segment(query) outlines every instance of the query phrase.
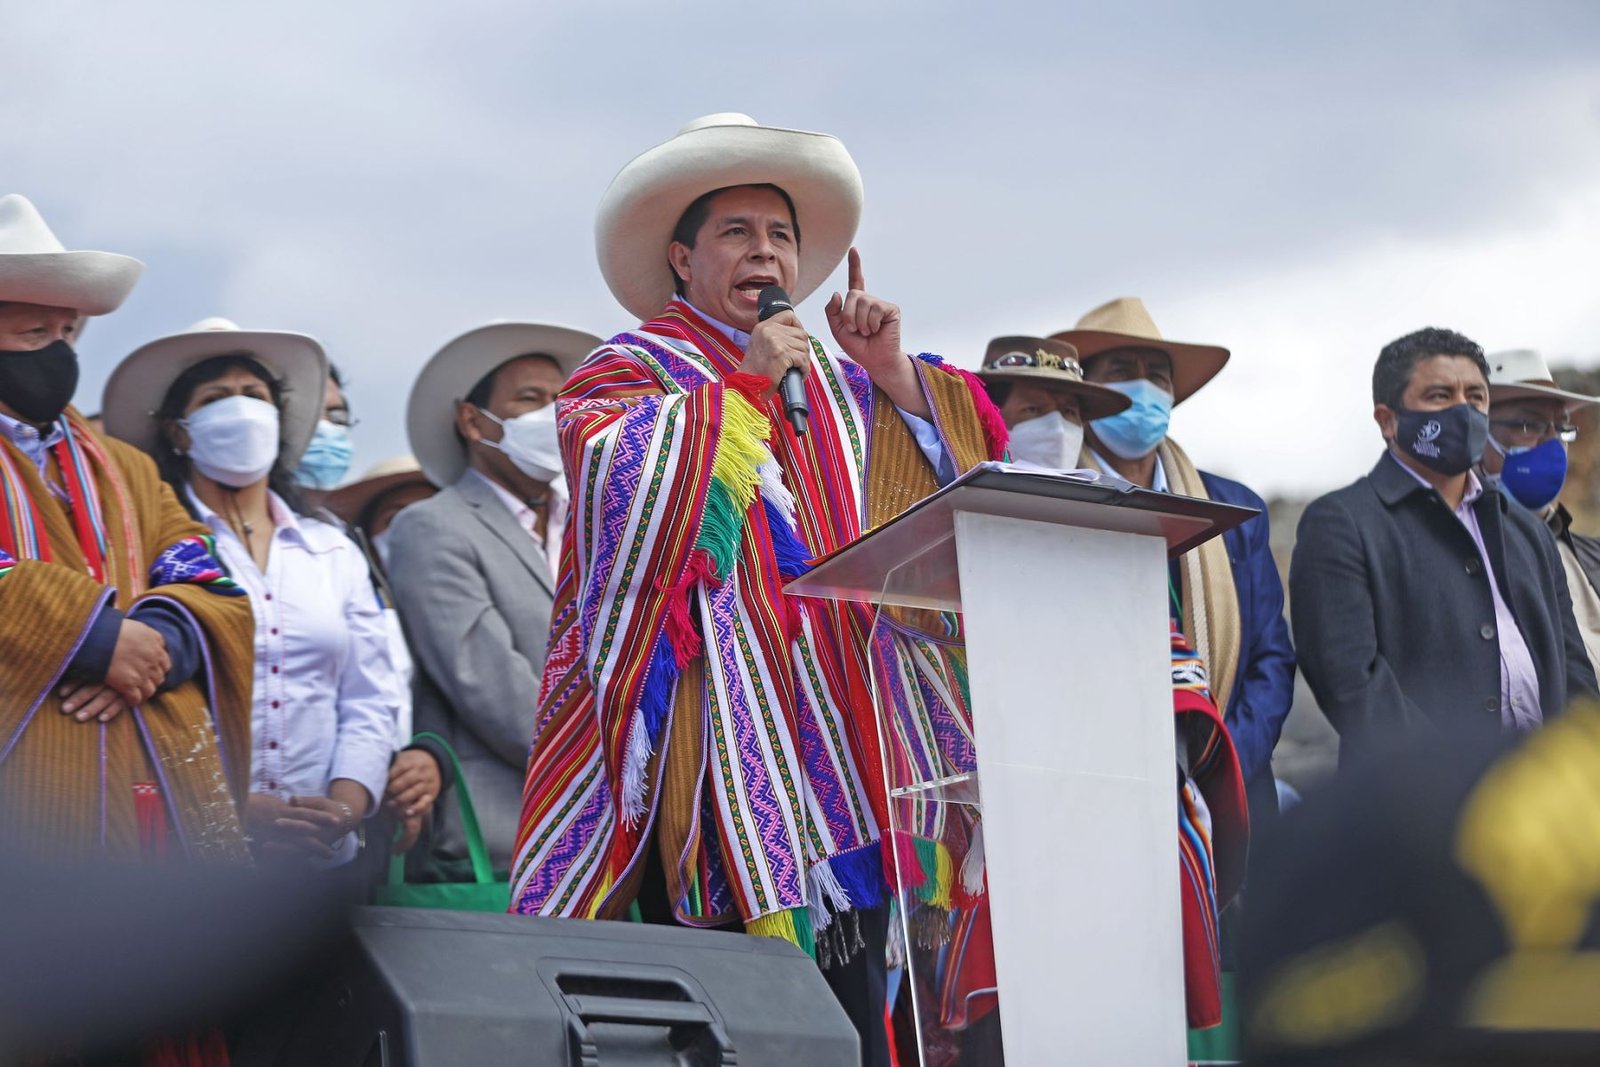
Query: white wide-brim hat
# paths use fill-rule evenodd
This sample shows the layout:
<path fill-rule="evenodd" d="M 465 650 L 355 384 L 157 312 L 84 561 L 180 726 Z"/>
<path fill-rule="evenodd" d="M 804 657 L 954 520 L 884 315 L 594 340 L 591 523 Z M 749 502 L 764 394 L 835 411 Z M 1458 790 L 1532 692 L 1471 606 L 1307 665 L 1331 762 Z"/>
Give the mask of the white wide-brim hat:
<path fill-rule="evenodd" d="M 745 114 L 720 113 L 693 120 L 673 138 L 642 153 L 621 169 L 602 197 L 595 226 L 596 249 L 602 276 L 620 304 L 642 322 L 655 318 L 674 293 L 674 280 L 667 256 L 673 233 L 685 210 L 702 195 L 725 187 L 771 183 L 783 189 L 793 203 L 800 236 L 798 273 L 790 297 L 797 305 L 818 289 L 848 252 L 859 224 L 863 200 L 861 175 L 841 141 L 827 134 L 761 126 Z"/>
<path fill-rule="evenodd" d="M 15 302 L 72 309 L 84 316 L 103 315 L 115 310 L 123 303 L 144 269 L 144 263 L 130 257 L 101 251 L 67 251 L 28 199 L 16 193 L 0 197 L 0 302 Z"/>
<path fill-rule="evenodd" d="M 1557 386 L 1543 356 L 1535 350 L 1519 349 L 1490 354 L 1486 358 L 1489 368 L 1489 392 L 1491 404 L 1518 399 L 1556 399 L 1566 404 L 1569 409 L 1600 403 L 1600 398 L 1564 390 Z"/>
<path fill-rule="evenodd" d="M 444 345 L 424 366 L 411 390 L 407 410 L 407 431 L 410 447 L 424 473 L 436 487 L 445 488 L 460 478 L 468 465 L 465 448 L 456 434 L 455 407 L 483 377 L 513 358 L 530 355 L 545 355 L 557 361 L 565 380 L 602 341 L 598 336 L 566 326 L 516 321 L 498 321 L 470 330 Z"/>
<path fill-rule="evenodd" d="M 291 469 L 297 464 L 309 444 L 322 411 L 328 373 L 328 361 L 320 344 L 308 335 L 283 331 L 243 330 L 227 319 L 212 317 L 195 324 L 188 331 L 149 342 L 122 360 L 107 380 L 102 399 L 102 416 L 106 432 L 156 457 L 165 446 L 156 414 L 172 383 L 189 367 L 215 356 L 241 354 L 252 357 L 277 376 L 283 388 L 280 460 Z"/>

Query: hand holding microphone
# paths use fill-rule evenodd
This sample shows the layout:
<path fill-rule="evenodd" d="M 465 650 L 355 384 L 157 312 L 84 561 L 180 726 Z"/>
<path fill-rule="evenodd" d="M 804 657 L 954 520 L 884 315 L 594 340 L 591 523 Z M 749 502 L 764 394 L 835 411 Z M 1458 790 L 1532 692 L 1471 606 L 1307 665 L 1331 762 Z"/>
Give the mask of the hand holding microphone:
<path fill-rule="evenodd" d="M 759 299 L 758 323 L 753 332 L 740 370 L 761 374 L 778 383 L 782 394 L 786 413 L 796 434 L 806 434 L 809 413 L 804 392 L 804 375 L 809 366 L 811 351 L 810 338 L 796 317 L 787 294 L 780 286 L 772 285 L 762 289 Z"/>

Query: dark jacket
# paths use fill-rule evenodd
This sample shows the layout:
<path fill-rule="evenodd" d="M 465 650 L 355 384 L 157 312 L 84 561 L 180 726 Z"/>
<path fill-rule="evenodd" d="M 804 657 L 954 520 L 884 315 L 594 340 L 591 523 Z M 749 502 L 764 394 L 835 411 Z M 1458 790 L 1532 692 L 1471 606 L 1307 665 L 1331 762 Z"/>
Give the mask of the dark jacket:
<path fill-rule="evenodd" d="M 1202 470 L 1201 478 L 1212 500 L 1259 509 L 1262 513 L 1223 535 L 1239 603 L 1241 642 L 1237 679 L 1225 715 L 1239 758 L 1254 812 L 1262 802 L 1276 808 L 1270 761 L 1292 703 L 1296 661 L 1285 616 L 1283 587 L 1270 547 L 1270 528 L 1264 500 L 1245 485 Z"/>
<path fill-rule="evenodd" d="M 1341 736 L 1341 761 L 1393 747 L 1395 734 L 1441 735 L 1499 730 L 1501 721 L 1500 659 L 1493 601 L 1472 536 L 1434 490 L 1421 484 L 1387 453 L 1365 478 L 1312 502 L 1301 519 L 1290 572 L 1292 622 L 1300 663 L 1321 709 Z M 1554 542 L 1539 519 L 1488 490 L 1472 505 L 1500 591 L 1517 621 L 1537 670 L 1542 713 L 1547 719 L 1561 713 L 1570 695 L 1594 691 L 1596 682 L 1581 641 Z"/>

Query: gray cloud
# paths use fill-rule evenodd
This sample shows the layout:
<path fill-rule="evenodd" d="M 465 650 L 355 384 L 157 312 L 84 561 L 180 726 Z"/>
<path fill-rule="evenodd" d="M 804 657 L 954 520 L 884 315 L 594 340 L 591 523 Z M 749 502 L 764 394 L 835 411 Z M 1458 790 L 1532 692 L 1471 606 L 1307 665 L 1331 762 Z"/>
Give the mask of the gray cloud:
<path fill-rule="evenodd" d="M 839 133 L 859 160 L 869 193 L 861 242 L 872 287 L 904 304 L 912 342 L 972 364 L 992 333 L 1059 328 L 1107 297 L 1138 292 L 1173 334 L 1199 328 L 1236 349 L 1233 366 L 1183 413 L 1182 430 L 1207 448 L 1199 457 L 1269 486 L 1319 488 L 1364 468 L 1371 435 L 1352 429 L 1318 464 L 1253 447 L 1246 427 L 1291 404 L 1338 427 L 1362 418 L 1359 381 L 1381 341 L 1458 305 L 1409 274 L 1443 258 L 1494 267 L 1494 251 L 1521 234 L 1559 234 L 1573 200 L 1600 186 L 1600 8 L 1583 2 L 1132 5 L 815 4 L 785 12 L 730 6 L 290 3 L 238 8 L 184 1 L 150 7 L 83 2 L 8 6 L 3 15 L 9 73 L 0 97 L 0 185 L 30 194 L 69 244 L 138 254 L 151 268 L 129 305 L 85 337 L 87 391 L 136 345 L 210 314 L 316 334 L 353 377 L 362 463 L 404 448 L 399 416 L 412 375 L 440 342 L 490 316 L 546 317 L 606 333 L 629 325 L 602 286 L 592 255 L 592 208 L 618 166 L 698 113 L 739 108 L 765 121 Z M 1564 326 L 1536 339 L 1581 357 L 1600 350 L 1592 303 L 1526 313 Z M 1287 306 L 1304 326 L 1292 353 L 1277 347 Z M 1330 391 L 1307 399 L 1299 384 L 1326 378 Z M 1387 287 L 1364 283 L 1380 271 L 1399 271 Z"/>

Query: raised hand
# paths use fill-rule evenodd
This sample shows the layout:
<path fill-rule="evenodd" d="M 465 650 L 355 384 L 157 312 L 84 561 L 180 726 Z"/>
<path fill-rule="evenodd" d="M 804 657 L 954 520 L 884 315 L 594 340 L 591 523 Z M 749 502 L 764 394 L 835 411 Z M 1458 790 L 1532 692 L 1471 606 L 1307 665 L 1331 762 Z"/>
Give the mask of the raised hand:
<path fill-rule="evenodd" d="M 899 375 L 906 361 L 906 355 L 901 347 L 900 308 L 867 292 L 859 252 L 851 247 L 848 257 L 848 291 L 842 295 L 835 292 L 825 308 L 834 339 L 847 356 L 860 365 L 876 380 L 881 371 Z"/>

